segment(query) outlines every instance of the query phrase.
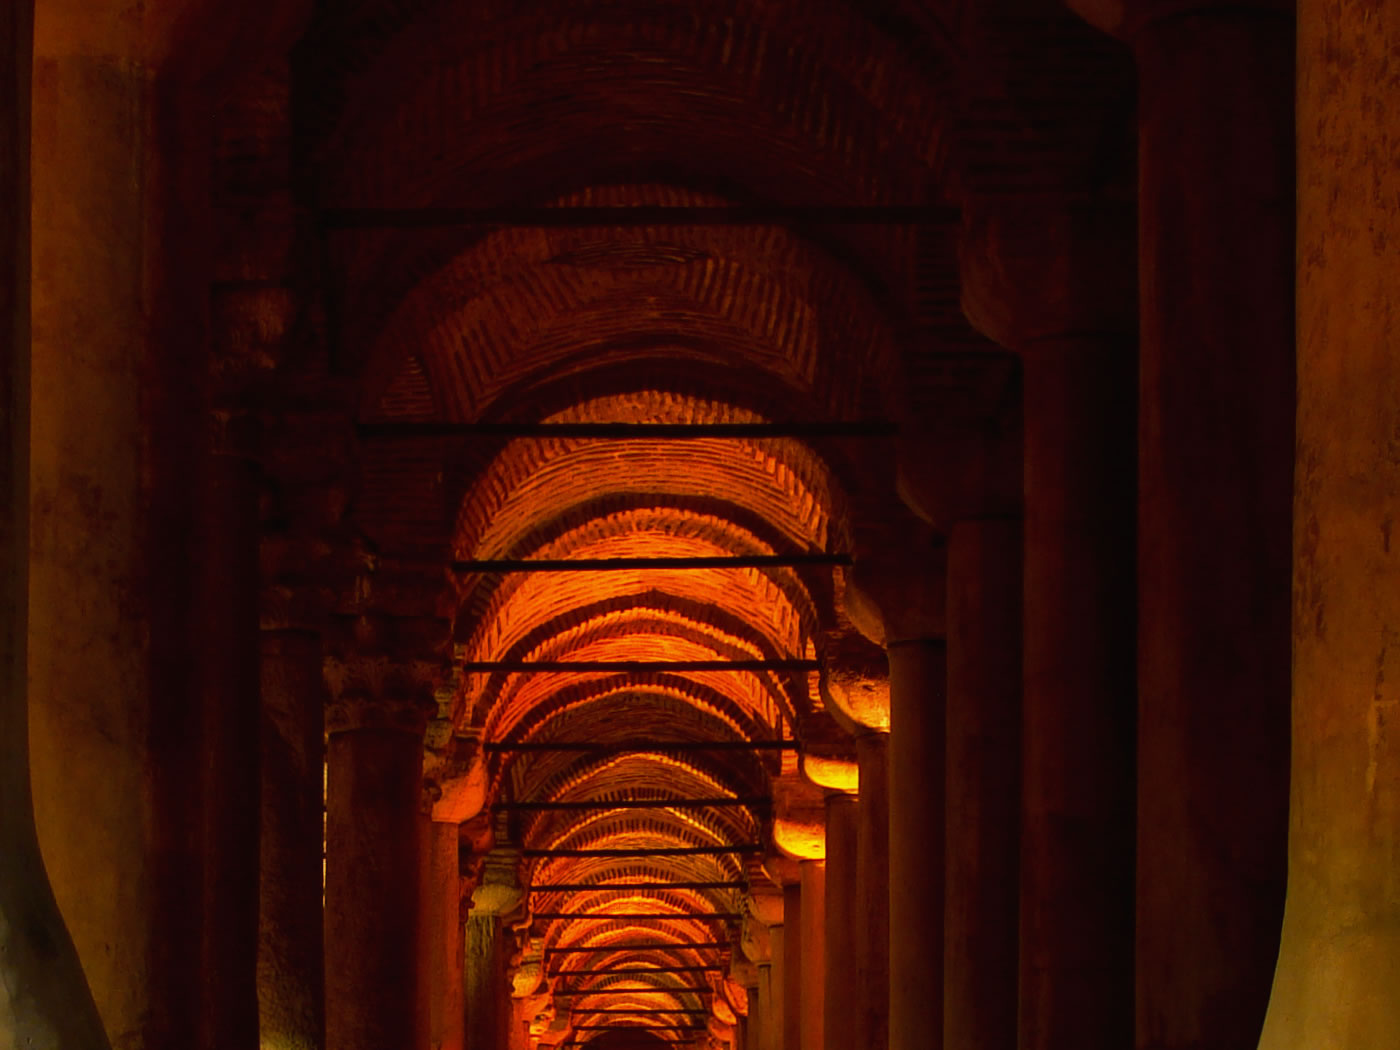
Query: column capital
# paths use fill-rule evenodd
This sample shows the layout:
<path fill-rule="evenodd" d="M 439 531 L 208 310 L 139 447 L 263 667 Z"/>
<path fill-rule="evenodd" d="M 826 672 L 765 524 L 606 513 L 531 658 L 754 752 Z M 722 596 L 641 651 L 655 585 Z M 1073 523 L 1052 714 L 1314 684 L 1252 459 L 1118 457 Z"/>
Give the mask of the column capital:
<path fill-rule="evenodd" d="M 905 504 L 939 533 L 946 535 L 958 521 L 1017 518 L 1023 514 L 1022 433 L 1018 411 L 1013 418 L 969 420 L 947 425 L 937 424 L 901 433 L 897 456 L 896 490 Z M 1019 397 L 1019 376 L 1016 387 Z"/>
<path fill-rule="evenodd" d="M 1153 23 L 1174 17 L 1222 15 L 1237 17 L 1244 13 L 1268 17 L 1295 17 L 1296 7 L 1294 0 L 1067 0 L 1067 6 L 1087 22 L 1106 33 L 1128 42 Z"/>
<path fill-rule="evenodd" d="M 1035 352 L 1036 344 L 1069 338 L 1135 338 L 1137 330 L 1137 221 L 1133 203 L 1113 200 L 1067 198 L 1059 202 L 998 200 L 964 210 L 958 253 L 963 312 L 974 327 L 999 344 L 1024 355 Z"/>
<path fill-rule="evenodd" d="M 324 662 L 324 677 L 331 695 L 326 714 L 326 730 L 330 734 L 363 729 L 397 730 L 422 735 L 426 730 L 428 718 L 436 709 L 433 686 L 428 666 L 416 661 L 403 661 L 380 655 L 355 655 L 347 658 L 328 656 Z"/>
<path fill-rule="evenodd" d="M 945 637 L 946 629 L 946 550 L 940 537 L 926 524 L 909 517 L 908 521 L 887 529 L 883 535 L 860 537 L 853 566 L 840 573 L 842 610 L 859 631 L 877 645 L 886 647 L 901 642 Z"/>

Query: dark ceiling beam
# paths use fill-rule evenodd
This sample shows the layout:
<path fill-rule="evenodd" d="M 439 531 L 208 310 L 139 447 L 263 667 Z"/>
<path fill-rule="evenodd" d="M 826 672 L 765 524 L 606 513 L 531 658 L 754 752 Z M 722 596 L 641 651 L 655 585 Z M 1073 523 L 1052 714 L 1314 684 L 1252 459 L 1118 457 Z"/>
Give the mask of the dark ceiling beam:
<path fill-rule="evenodd" d="M 719 740 L 701 741 L 653 740 L 635 740 L 622 743 L 596 741 L 522 742 L 488 742 L 482 745 L 484 751 L 499 753 L 620 753 L 654 751 L 746 751 L 798 750 L 800 746 L 796 740 Z"/>
<path fill-rule="evenodd" d="M 840 437 L 846 438 L 891 437 L 898 433 L 897 425 L 887 421 L 867 420 L 863 421 L 805 421 L 726 423 L 524 422 L 452 422 L 410 421 L 365 422 L 356 424 L 356 435 L 363 440 L 422 438 L 589 438 L 615 440 L 657 440 L 800 438 Z"/>
<path fill-rule="evenodd" d="M 580 858 L 629 858 L 703 856 L 758 854 L 764 852 L 764 847 L 756 842 L 731 845 L 619 848 L 523 848 L 519 854 L 526 858 L 575 857 Z"/>
<path fill-rule="evenodd" d="M 658 881 L 616 884 L 568 883 L 555 883 L 532 886 L 527 892 L 534 894 L 573 892 L 609 891 L 618 892 L 685 890 L 706 890 L 747 889 L 748 883 L 741 880 L 715 881 L 663 882 Z"/>
<path fill-rule="evenodd" d="M 632 966 L 614 968 L 610 967 L 579 969 L 559 969 L 552 972 L 550 976 L 568 977 L 579 976 L 622 976 L 644 974 L 674 974 L 725 971 L 727 967 L 717 964 L 702 964 L 698 965 L 667 965 L 647 967 Z"/>
<path fill-rule="evenodd" d="M 659 569 L 669 570 L 732 569 L 806 566 L 850 566 L 853 560 L 851 555 L 836 553 L 788 553 L 789 554 L 676 557 L 634 557 L 559 559 L 486 559 L 455 561 L 451 563 L 452 571 L 460 573 L 540 573 L 613 571 Z"/>
<path fill-rule="evenodd" d="M 959 221 L 960 210 L 944 206 L 916 205 L 786 205 L 768 203 L 752 205 L 687 206 L 663 205 L 613 206 L 602 205 L 555 207 L 523 205 L 473 207 L 333 208 L 319 212 L 319 225 L 326 230 L 428 229 L 456 226 L 539 228 L 671 226 L 756 226 L 802 224 L 835 225 L 946 225 Z"/>
<path fill-rule="evenodd" d="M 544 954 L 573 954 L 627 951 L 664 951 L 730 947 L 730 941 L 710 940 L 708 941 L 679 941 L 643 943 L 634 942 L 594 946 L 548 947 L 544 948 Z"/>
<path fill-rule="evenodd" d="M 787 672 L 807 672 L 821 670 L 821 661 L 801 659 L 742 659 L 736 660 L 628 661 L 532 661 L 510 660 L 486 661 L 464 661 L 457 665 L 459 671 L 470 672 L 548 673 L 565 672 L 616 672 L 639 673 L 694 672 L 722 672 L 749 673 L 770 671 Z"/>
<path fill-rule="evenodd" d="M 539 912 L 532 915 L 532 919 L 541 920 L 638 921 L 683 920 L 706 920 L 737 921 L 744 917 L 738 912 L 704 912 L 668 913 L 664 912 L 646 913 L 621 913 L 613 914 L 597 912 L 573 912 Z"/>
<path fill-rule="evenodd" d="M 592 811 L 682 808 L 686 809 L 738 807 L 766 807 L 772 804 L 770 796 L 734 796 L 666 799 L 637 799 L 606 801 L 521 801 L 499 802 L 492 805 L 492 810 L 501 812 L 534 811 L 588 812 Z"/>

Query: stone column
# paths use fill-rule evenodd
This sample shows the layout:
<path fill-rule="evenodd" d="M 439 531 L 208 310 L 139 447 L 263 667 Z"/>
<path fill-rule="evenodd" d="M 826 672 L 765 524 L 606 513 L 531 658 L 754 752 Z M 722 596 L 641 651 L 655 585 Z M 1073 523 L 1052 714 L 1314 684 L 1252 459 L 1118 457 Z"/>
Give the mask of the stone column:
<path fill-rule="evenodd" d="M 480 883 L 473 891 L 467 925 L 465 969 L 466 1045 L 471 1050 L 508 1050 L 511 1015 L 507 971 L 509 952 L 503 920 L 515 912 L 521 903 L 523 894 L 518 872 L 520 857 L 518 849 L 499 844 L 486 855 Z M 497 825 L 497 843 L 503 838 L 504 825 Z"/>
<path fill-rule="evenodd" d="M 943 990 L 944 880 L 944 725 L 947 651 L 942 639 L 927 638 L 896 641 L 889 644 L 891 723 L 889 754 L 889 865 L 890 999 L 889 1040 L 892 1050 L 936 1049 L 941 1043 Z"/>
<path fill-rule="evenodd" d="M 1024 371 L 1024 658 L 1019 1041 L 1020 1050 L 1119 1050 L 1133 1039 L 1135 656 L 1135 347 L 1133 215 L 1106 203 L 1086 201 L 1053 209 L 1013 207 L 966 216 L 961 261 L 964 310 L 979 330 L 1022 355 Z"/>
<path fill-rule="evenodd" d="M 857 925 L 857 898 L 858 802 L 854 795 L 833 791 L 826 797 L 826 857 L 824 938 L 825 942 L 824 1033 L 824 1050 L 851 1050 L 856 1044 L 858 998 L 852 992 L 853 964 L 857 958 L 857 945 L 862 932 Z"/>
<path fill-rule="evenodd" d="M 202 811 L 204 843 L 201 1045 L 209 1050 L 243 1050 L 258 1042 L 259 867 L 260 837 L 259 469 L 256 461 L 257 423 L 244 409 L 214 412 L 210 445 L 203 468 L 198 596 L 198 671 L 200 680 Z"/>
<path fill-rule="evenodd" d="M 262 713 L 261 780 L 261 880 L 257 971 L 261 1041 L 288 1050 L 318 1050 L 325 1046 L 323 880 L 323 802 L 325 698 L 320 634 L 308 629 L 281 629 L 262 632 L 261 677 Z"/>
<path fill-rule="evenodd" d="M 758 965 L 759 980 L 758 991 L 758 1031 L 755 1045 L 758 1050 L 781 1050 L 780 1039 L 782 1016 L 781 975 L 782 925 L 769 930 L 773 953 L 772 961 Z"/>
<path fill-rule="evenodd" d="M 909 456 L 901 455 L 899 489 L 906 502 L 947 537 L 947 637 L 946 908 L 944 954 L 944 1044 L 948 1047 L 1013 1047 L 1017 1039 L 1022 657 L 1022 443 L 1018 412 L 1003 418 L 954 418 L 955 408 L 939 421 L 939 431 L 910 436 Z"/>
<path fill-rule="evenodd" d="M 425 965 L 422 982 L 425 995 L 429 1050 L 463 1050 L 466 1045 L 465 958 L 465 914 L 464 885 L 461 870 L 461 830 L 458 824 L 433 820 L 425 815 L 420 826 L 424 835 L 423 931 L 424 941 L 420 957 Z"/>
<path fill-rule="evenodd" d="M 805 860 L 800 862 L 801 895 L 800 904 L 801 940 L 802 947 L 800 985 L 801 1009 L 800 1050 L 824 1050 L 824 1000 L 826 988 L 825 962 L 826 861 Z"/>
<path fill-rule="evenodd" d="M 802 883 L 796 882 L 784 886 L 783 898 L 784 922 L 781 940 L 782 976 L 782 1050 L 805 1050 L 802 1042 L 803 1016 L 802 986 L 803 962 Z"/>
<path fill-rule="evenodd" d="M 948 1047 L 1013 1047 L 1016 1040 L 1018 961 L 1018 916 L 1021 809 L 1021 523 L 1013 518 L 970 518 L 953 524 L 948 539 L 947 881 L 946 891 L 944 1043 Z"/>
<path fill-rule="evenodd" d="M 845 607 L 853 622 L 869 638 L 886 648 L 888 667 L 888 812 L 889 1045 L 893 1050 L 936 1049 L 941 1044 L 943 991 L 944 857 L 944 719 L 946 688 L 946 648 L 944 642 L 945 548 L 925 525 L 908 517 L 892 526 L 892 534 L 879 540 L 875 557 L 859 557 L 845 581 Z"/>
<path fill-rule="evenodd" d="M 30 782 L 27 679 L 29 521 L 29 318 L 29 170 L 32 3 L 19 0 L 0 11 L 0 175 L 0 1044 L 102 1049 L 108 1044 L 71 939 L 56 905 L 40 854 L 34 826 Z"/>
<path fill-rule="evenodd" d="M 856 889 L 857 924 L 861 934 L 857 940 L 855 960 L 855 986 L 856 1013 L 852 1046 L 860 1050 L 884 1050 L 888 1047 L 890 993 L 889 988 L 889 837 L 888 732 L 870 730 L 856 737 L 860 782 L 858 806 Z"/>
<path fill-rule="evenodd" d="M 1138 659 L 1137 1046 L 1157 1050 L 1241 1047 L 1257 1040 L 1276 961 L 1286 873 L 1290 671 L 1289 607 L 1294 409 L 1294 3 L 1216 3 L 1128 6 L 1139 18 L 1127 29 L 1138 64 L 1141 305 L 1138 556 L 1139 606 Z"/>
<path fill-rule="evenodd" d="M 1395 56 L 1400 53 L 1400 3 L 1394 0 L 1359 6 L 1331 0 L 1302 0 L 1298 26 L 1298 399 L 1294 530 L 1292 788 L 1287 899 L 1279 960 L 1260 1050 L 1352 1049 L 1397 1045 L 1400 1035 L 1400 808 L 1400 669 L 1400 544 L 1393 535 L 1400 481 L 1396 436 L 1400 431 L 1400 324 L 1394 246 L 1400 243 L 1400 169 L 1394 160 L 1395 115 L 1400 105 Z"/>
<path fill-rule="evenodd" d="M 420 840 L 418 824 L 422 795 L 423 736 L 428 713 L 434 710 L 431 682 L 413 665 L 379 656 L 360 655 L 326 661 L 326 676 L 333 700 L 327 715 L 328 746 L 327 851 L 325 922 L 327 1047 L 331 1050 L 382 1050 L 386 1047 L 419 1046 L 426 1042 L 417 985 L 419 944 Z"/>

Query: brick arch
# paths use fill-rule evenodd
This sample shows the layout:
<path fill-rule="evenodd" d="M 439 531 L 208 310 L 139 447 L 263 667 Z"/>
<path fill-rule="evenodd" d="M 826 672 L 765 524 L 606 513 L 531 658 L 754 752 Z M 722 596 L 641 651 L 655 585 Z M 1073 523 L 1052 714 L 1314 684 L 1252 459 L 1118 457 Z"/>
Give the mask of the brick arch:
<path fill-rule="evenodd" d="M 863 179 L 847 176 L 839 197 L 853 199 L 850 189 L 888 185 L 901 151 L 920 169 L 941 158 L 949 92 L 937 65 L 912 61 L 901 43 L 864 18 L 861 5 L 841 0 L 789 3 L 718 0 L 703 7 L 643 5 L 630 0 L 565 1 L 519 9 L 503 4 L 422 4 L 362 29 L 328 18 L 302 45 L 303 84 L 328 86 L 305 100 L 303 128 L 323 143 L 320 156 L 329 186 L 343 193 L 380 192 L 411 166 L 422 194 L 445 184 L 459 186 L 479 202 L 489 196 L 480 180 L 462 183 L 463 154 L 475 153 L 489 167 L 519 172 L 544 168 L 507 148 L 485 149 L 482 144 L 524 143 L 526 148 L 562 136 L 577 115 L 560 99 L 595 89 L 601 97 L 633 100 L 622 121 L 633 141 L 648 131 L 647 116 L 691 117 L 705 128 L 742 128 L 737 156 L 746 157 L 757 143 L 797 142 L 790 171 L 820 182 L 824 169 L 862 172 Z M 415 157 L 414 148 L 431 141 L 441 144 L 432 154 Z M 695 137 L 659 151 L 666 156 L 682 155 L 674 146 L 695 146 Z"/>
<path fill-rule="evenodd" d="M 777 227 L 572 230 L 506 230 L 486 236 L 397 287 L 394 278 L 415 268 L 396 253 L 368 257 L 353 277 L 342 341 L 347 365 L 362 370 L 361 411 L 366 418 L 393 418 L 408 375 L 428 388 L 420 409 L 463 421 L 490 417 L 546 377 L 630 363 L 664 384 L 673 370 L 682 375 L 715 367 L 770 374 L 774 384 L 811 403 L 813 414 L 836 418 L 900 410 L 899 308 L 873 290 L 843 261 L 794 233 Z M 629 187 L 617 199 L 641 204 L 656 194 Z M 630 255 L 606 263 L 598 254 L 605 249 Z M 902 262 L 901 247 L 886 256 Z"/>

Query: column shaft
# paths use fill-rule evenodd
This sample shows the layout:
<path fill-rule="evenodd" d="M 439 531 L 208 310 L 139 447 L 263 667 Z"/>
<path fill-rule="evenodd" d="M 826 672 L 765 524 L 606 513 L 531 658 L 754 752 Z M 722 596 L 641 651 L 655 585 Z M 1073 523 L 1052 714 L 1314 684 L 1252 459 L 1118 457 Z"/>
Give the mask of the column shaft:
<path fill-rule="evenodd" d="M 800 990 L 802 1016 L 800 1038 L 800 1050 L 825 1050 L 824 1022 L 826 981 L 825 969 L 826 895 L 826 867 L 824 861 L 800 861 L 801 893 L 800 911 L 802 932 L 801 939 L 802 948 Z"/>
<path fill-rule="evenodd" d="M 420 956 L 423 968 L 420 977 L 423 1015 L 427 1020 L 427 1045 L 430 1050 L 463 1050 L 465 1043 L 465 932 L 462 917 L 462 883 L 459 866 L 459 829 L 458 824 L 434 821 L 424 813 L 420 821 L 423 844 L 422 922 Z"/>
<path fill-rule="evenodd" d="M 936 1050 L 941 1045 L 943 988 L 944 886 L 944 729 L 947 649 L 941 639 L 891 644 L 888 648 L 890 673 L 889 814 L 889 970 L 890 992 L 889 1043 L 891 1050 Z"/>
<path fill-rule="evenodd" d="M 804 1050 L 802 1041 L 803 1017 L 802 990 L 803 958 L 802 884 L 798 882 L 784 887 L 784 920 L 782 944 L 782 1050 Z"/>
<path fill-rule="evenodd" d="M 201 954 L 203 876 L 201 702 L 197 670 L 198 496 L 205 422 L 207 272 L 201 222 L 207 214 L 209 118 L 194 89 L 173 93 L 140 61 L 138 42 L 116 31 L 101 41 L 108 53 L 72 53 L 51 4 L 38 8 L 33 84 L 33 344 L 31 457 L 30 736 L 36 823 L 49 877 L 111 1038 L 117 1045 L 186 1050 L 198 1044 L 204 987 Z"/>
<path fill-rule="evenodd" d="M 944 1013 L 944 1046 L 1010 1050 L 1016 1043 L 1020 823 L 1022 530 L 1019 520 L 968 520 L 953 525 L 948 538 L 947 860 Z"/>
<path fill-rule="evenodd" d="M 0 1039 L 14 1046 L 45 1045 L 102 1048 L 108 1044 L 70 936 L 56 905 L 40 854 L 33 818 L 29 762 L 27 645 L 28 639 L 30 322 L 29 269 L 29 176 L 32 3 L 19 0 L 0 11 L 0 129 L 0 201 L 0 951 L 4 974 L 0 1002 Z"/>
<path fill-rule="evenodd" d="M 325 690 L 321 672 L 322 648 L 319 636 L 310 631 L 263 631 L 261 661 L 262 728 L 261 765 L 261 874 L 257 973 L 261 1040 L 284 1050 L 317 1050 L 325 1046 L 323 882 L 323 786 Z"/>
<path fill-rule="evenodd" d="M 833 794 L 826 799 L 826 833 L 824 1043 L 826 1050 L 851 1050 L 856 1044 L 858 999 L 852 988 L 853 964 L 858 957 L 857 944 L 861 931 L 857 927 L 857 894 L 858 802 L 854 796 Z"/>
<path fill-rule="evenodd" d="M 258 990 L 260 810 L 260 648 L 258 612 L 259 493 L 257 464 L 248 454 L 249 435 L 227 433 L 246 420 L 234 419 L 216 422 L 215 447 L 205 463 L 199 588 L 199 671 L 201 686 L 203 819 L 204 849 L 201 1044 L 207 1050 L 245 1050 L 258 1042 Z"/>
<path fill-rule="evenodd" d="M 1157 1050 L 1241 1047 L 1258 1038 L 1275 964 L 1285 879 L 1290 645 L 1289 606 L 1294 390 L 1293 19 L 1280 14 L 1236 10 L 1165 19 L 1145 27 L 1134 39 L 1139 69 L 1141 348 L 1139 551 L 1139 729 L 1137 905 L 1137 1046 Z"/>
<path fill-rule="evenodd" d="M 418 952 L 420 873 L 418 816 L 421 798 L 422 740 L 420 733 L 366 727 L 333 733 L 329 741 L 326 902 L 326 1021 L 328 1050 L 374 1050 L 411 1045 L 419 1033 Z"/>
<path fill-rule="evenodd" d="M 506 1050 L 508 1016 L 501 1014 L 505 992 L 505 966 L 503 934 L 499 917 L 493 915 L 471 915 L 467 921 L 465 976 L 466 1023 L 467 1045 L 471 1050 Z"/>
<path fill-rule="evenodd" d="M 785 995 L 786 923 L 770 927 L 771 964 L 768 968 L 767 1007 L 765 1014 L 765 1050 L 785 1050 Z"/>
<path fill-rule="evenodd" d="M 858 1050 L 887 1050 L 889 1039 L 890 986 L 889 981 L 890 860 L 889 855 L 889 734 L 871 731 L 856 738 L 860 782 L 857 831 L 856 900 L 858 936 L 856 943 L 856 1011 L 852 1046 Z"/>
<path fill-rule="evenodd" d="M 1023 1050 L 1120 1050 L 1132 1040 L 1133 1011 L 1135 651 L 1134 585 L 1134 387 L 1132 350 L 1112 340 L 1087 338 L 1039 342 L 1025 352 L 1025 477 L 1023 811 L 1021 866 L 1019 1047 Z"/>
<path fill-rule="evenodd" d="M 1400 544 L 1393 534 L 1400 483 L 1400 368 L 1395 245 L 1400 244 L 1400 167 L 1394 163 L 1395 117 L 1400 105 L 1395 55 L 1400 54 L 1400 1 L 1355 5 L 1332 0 L 1302 0 L 1298 16 L 1298 397 L 1294 535 L 1292 800 L 1287 898 L 1281 948 L 1261 1050 L 1360 1050 L 1400 1043 L 1400 721 Z"/>

